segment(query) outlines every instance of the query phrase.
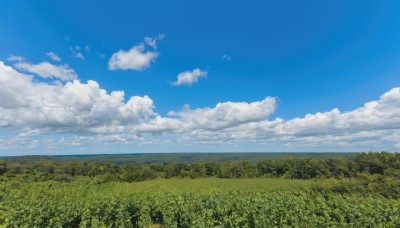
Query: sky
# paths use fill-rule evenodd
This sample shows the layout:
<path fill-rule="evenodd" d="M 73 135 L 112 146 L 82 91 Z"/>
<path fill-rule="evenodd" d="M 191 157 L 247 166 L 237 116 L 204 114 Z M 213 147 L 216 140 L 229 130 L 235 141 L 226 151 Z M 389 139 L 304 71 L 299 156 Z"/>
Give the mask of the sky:
<path fill-rule="evenodd" d="M 159 152 L 291 152 L 400 151 L 400 1 L 329 1 L 259 0 L 238 1 L 128 0 L 100 1 L 34 1 L 22 0 L 18 1 L 0 1 L 0 155 L 51 154 L 134 153 Z"/>

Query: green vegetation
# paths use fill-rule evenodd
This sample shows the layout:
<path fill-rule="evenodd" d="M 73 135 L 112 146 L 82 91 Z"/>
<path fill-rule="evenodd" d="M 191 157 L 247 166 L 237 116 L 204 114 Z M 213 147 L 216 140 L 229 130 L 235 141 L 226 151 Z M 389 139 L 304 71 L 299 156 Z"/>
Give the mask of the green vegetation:
<path fill-rule="evenodd" d="M 159 179 L 141 182 L 126 183 L 126 186 L 130 186 L 127 188 L 133 188 L 137 190 L 150 191 L 158 190 L 163 191 L 173 191 L 190 188 L 201 191 L 205 190 L 214 189 L 224 191 L 246 191 L 250 192 L 267 191 L 277 191 L 300 190 L 310 189 L 316 185 L 315 180 L 296 180 L 272 178 L 252 179 L 231 179 L 209 178 L 191 179 L 187 178 L 183 179 L 177 178 L 171 179 Z"/>
<path fill-rule="evenodd" d="M 133 163 L 120 165 L 108 162 L 94 162 L 80 161 L 60 162 L 49 160 L 23 163 L 12 160 L 0 161 L 0 225 L 8 227 L 149 227 L 153 224 L 164 227 L 400 227 L 400 154 L 383 152 L 358 154 L 353 159 L 339 158 L 284 158 L 280 160 L 240 161 L 211 162 L 144 164 Z"/>
<path fill-rule="evenodd" d="M 334 226 L 375 227 L 377 224 L 388 227 L 394 227 L 400 224 L 399 208 L 400 200 L 389 198 L 379 195 L 354 193 L 350 194 L 326 193 L 308 190 L 312 188 L 310 181 L 296 180 L 298 181 L 266 179 L 239 180 L 229 179 L 219 182 L 215 179 L 198 179 L 194 180 L 182 179 L 158 180 L 135 183 L 120 183 L 112 182 L 101 184 L 88 182 L 89 178 L 85 178 L 69 183 L 62 183 L 51 181 L 25 184 L 16 182 L 10 182 L 1 186 L 3 191 L 0 209 L 0 222 L 7 226 L 12 226 L 65 227 L 110 226 L 143 227 L 152 224 L 160 224 L 171 227 L 252 227 L 289 226 L 309 227 Z"/>

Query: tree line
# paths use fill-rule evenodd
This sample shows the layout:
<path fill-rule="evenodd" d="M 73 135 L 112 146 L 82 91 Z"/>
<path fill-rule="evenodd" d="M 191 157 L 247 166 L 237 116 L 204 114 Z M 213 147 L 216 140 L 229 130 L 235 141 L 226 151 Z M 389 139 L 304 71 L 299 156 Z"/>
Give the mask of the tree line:
<path fill-rule="evenodd" d="M 32 164 L 27 164 L 15 162 L 9 162 L 4 160 L 0 161 L 0 173 L 3 177 L 12 178 L 16 176 L 32 176 L 37 180 L 54 180 L 67 182 L 78 176 L 100 177 L 103 182 L 114 181 L 120 181 L 131 182 L 148 180 L 158 178 L 171 178 L 175 177 L 184 178 L 202 178 L 206 177 L 229 178 L 257 178 L 261 177 L 280 178 L 301 179 L 324 178 L 351 178 L 358 177 L 362 174 L 375 175 L 382 175 L 396 178 L 400 178 L 400 153 L 390 153 L 386 152 L 374 153 L 359 153 L 354 159 L 338 158 L 324 158 L 320 159 L 310 158 L 292 158 L 290 157 L 278 160 L 263 160 L 256 162 L 243 161 L 207 162 L 184 163 L 182 162 L 155 164 L 146 164 L 132 163 L 120 165 L 116 163 L 102 162 L 71 161 L 64 163 L 60 163 L 50 160 L 38 161 Z"/>

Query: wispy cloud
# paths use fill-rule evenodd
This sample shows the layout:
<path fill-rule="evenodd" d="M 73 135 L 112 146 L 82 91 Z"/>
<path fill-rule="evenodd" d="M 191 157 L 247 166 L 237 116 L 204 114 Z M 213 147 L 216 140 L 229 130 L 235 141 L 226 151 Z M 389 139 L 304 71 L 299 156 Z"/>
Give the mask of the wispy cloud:
<path fill-rule="evenodd" d="M 231 60 L 231 56 L 226 54 L 223 54 L 221 58 L 224 60 L 228 60 L 227 61 Z"/>
<path fill-rule="evenodd" d="M 24 61 L 25 59 L 25 57 L 12 55 L 8 55 L 10 56 L 7 58 L 8 61 L 13 62 L 17 62 Z"/>
<path fill-rule="evenodd" d="M 165 34 L 159 34 L 158 36 L 154 38 L 150 37 L 145 37 L 144 40 L 145 44 L 146 44 L 153 48 L 153 49 L 157 49 L 157 41 L 159 40 L 163 40 L 165 38 Z"/>
<path fill-rule="evenodd" d="M 45 54 L 47 55 L 47 56 L 54 61 L 60 62 L 61 60 L 61 58 L 59 56 L 52 52 L 49 52 Z"/>
<path fill-rule="evenodd" d="M 69 81 L 77 79 L 78 77 L 74 69 L 72 69 L 69 65 L 65 64 L 59 65 L 55 65 L 46 61 L 37 64 L 33 64 L 26 61 L 24 57 L 20 57 L 20 56 L 17 57 L 13 56 L 12 61 L 18 62 L 13 65 L 17 68 L 17 69 L 25 72 L 32 73 L 40 77 L 44 78 L 48 78 L 57 79 L 63 81 Z M 50 55 L 54 58 L 58 57 L 53 52 L 54 56 Z M 46 54 L 49 55 L 49 53 Z"/>

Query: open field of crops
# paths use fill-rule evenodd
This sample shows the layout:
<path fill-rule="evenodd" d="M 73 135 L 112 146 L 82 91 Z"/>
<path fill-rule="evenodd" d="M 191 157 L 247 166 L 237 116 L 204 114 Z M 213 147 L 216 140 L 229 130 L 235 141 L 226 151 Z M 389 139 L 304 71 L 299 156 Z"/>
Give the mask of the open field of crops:
<path fill-rule="evenodd" d="M 0 225 L 7 227 L 175 227 L 400 227 L 400 153 L 363 153 L 350 160 L 343 158 L 286 158 L 279 160 L 262 160 L 255 162 L 246 161 L 204 162 L 186 163 L 180 162 L 155 164 L 96 162 L 79 161 L 59 162 L 49 160 L 30 163 L 12 160 L 0 161 Z"/>
<path fill-rule="evenodd" d="M 7 226 L 48 227 L 88 227 L 110 226 L 117 227 L 144 227 L 154 224 L 169 227 L 308 227 L 335 226 L 372 227 L 380 226 L 395 227 L 400 225 L 400 200 L 384 197 L 380 195 L 354 193 L 348 194 L 328 193 L 313 191 L 314 180 L 256 179 L 216 179 L 212 178 L 198 179 L 161 179 L 136 183 L 126 183 L 110 182 L 102 184 L 93 183 L 87 179 L 83 178 L 70 183 L 61 183 L 53 181 L 34 183 L 24 183 L 13 181 L 1 183 L 0 223 Z"/>

